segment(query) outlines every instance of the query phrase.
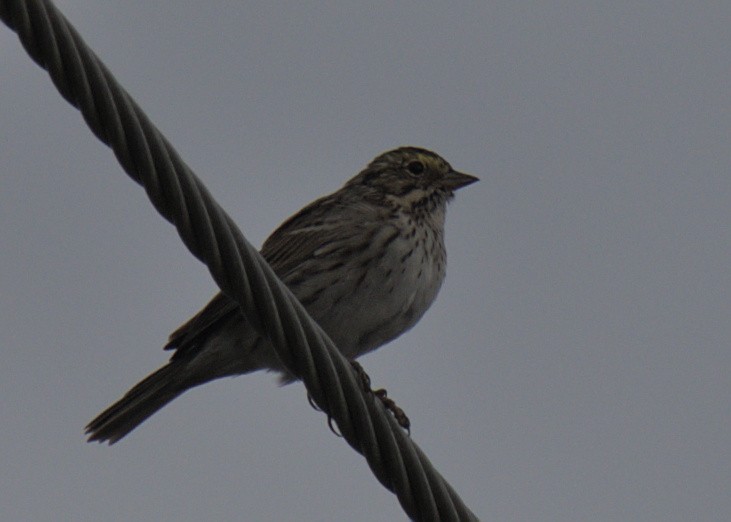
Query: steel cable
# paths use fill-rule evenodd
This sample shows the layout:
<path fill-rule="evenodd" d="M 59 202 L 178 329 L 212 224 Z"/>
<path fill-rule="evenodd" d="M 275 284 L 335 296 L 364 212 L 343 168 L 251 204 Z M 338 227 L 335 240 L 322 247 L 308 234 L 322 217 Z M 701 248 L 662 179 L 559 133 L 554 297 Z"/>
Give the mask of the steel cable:
<path fill-rule="evenodd" d="M 452 521 L 477 519 L 419 449 L 373 395 L 364 392 L 347 361 L 287 288 L 279 280 L 255 248 L 250 245 L 236 226 L 174 149 L 86 44 L 64 16 L 47 0 L 0 0 L 0 19 L 16 32 L 31 58 L 47 71 L 62 96 L 80 111 L 93 133 L 113 150 L 124 171 L 144 188 L 151 202 L 162 216 L 174 225 L 187 248 L 208 267 L 213 278 L 223 291 L 238 302 L 248 322 L 258 331 L 269 338 L 282 362 L 292 374 L 301 378 L 314 402 L 336 422 L 343 437 L 353 448 L 364 456 L 377 479 L 396 495 L 408 517 L 417 520 Z"/>

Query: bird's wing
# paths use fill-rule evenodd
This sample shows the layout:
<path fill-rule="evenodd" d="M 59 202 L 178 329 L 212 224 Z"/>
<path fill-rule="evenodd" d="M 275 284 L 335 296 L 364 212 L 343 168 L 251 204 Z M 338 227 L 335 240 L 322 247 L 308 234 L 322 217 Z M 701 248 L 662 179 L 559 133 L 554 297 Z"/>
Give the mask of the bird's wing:
<path fill-rule="evenodd" d="M 331 195 L 320 199 L 312 203 L 280 225 L 265 242 L 260 252 L 281 279 L 288 284 L 293 276 L 307 262 L 317 258 L 344 254 L 346 249 L 355 242 L 363 242 L 363 231 L 373 228 L 366 225 L 370 218 L 371 207 Z M 343 222 L 342 215 L 349 215 L 347 224 Z M 361 219 L 353 218 L 361 214 Z"/>
<path fill-rule="evenodd" d="M 166 350 L 176 350 L 175 358 L 181 357 L 202 344 L 211 332 L 239 312 L 237 303 L 219 291 L 205 307 L 180 327 L 170 334 L 168 341 L 164 348 Z"/>
<path fill-rule="evenodd" d="M 337 217 L 340 213 L 336 207 L 346 204 L 340 199 L 329 195 L 308 205 L 277 228 L 265 242 L 262 248 L 261 253 L 279 277 L 287 283 L 292 281 L 300 266 L 324 250 L 342 253 L 342 249 L 352 244 L 354 235 L 363 234 L 358 225 L 344 227 Z M 236 302 L 224 294 L 219 292 L 203 309 L 171 334 L 164 348 L 168 350 L 177 350 L 173 358 L 179 358 L 196 351 L 200 346 L 204 345 L 209 336 L 231 320 L 244 320 Z M 351 204 L 350 209 L 351 215 L 353 208 Z"/>

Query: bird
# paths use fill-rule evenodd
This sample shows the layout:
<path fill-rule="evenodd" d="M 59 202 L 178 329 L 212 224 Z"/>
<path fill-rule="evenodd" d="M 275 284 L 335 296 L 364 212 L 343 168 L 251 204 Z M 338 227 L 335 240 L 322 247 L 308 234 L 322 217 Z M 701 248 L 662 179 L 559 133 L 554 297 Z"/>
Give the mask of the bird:
<path fill-rule="evenodd" d="M 477 177 L 454 170 L 441 156 L 424 148 L 405 146 L 382 153 L 338 190 L 314 201 L 285 221 L 265 240 L 260 252 L 275 272 L 332 340 L 346 358 L 353 360 L 389 342 L 414 326 L 434 301 L 445 277 L 446 261 L 444 231 L 446 207 L 456 191 L 477 181 Z M 86 426 L 87 440 L 115 444 L 156 412 L 187 390 L 216 379 L 263 370 L 277 372 L 283 385 L 296 380 L 282 365 L 268 340 L 249 326 L 237 303 L 220 291 L 200 311 L 171 334 L 164 349 L 174 351 L 168 362 L 129 390 L 124 396 L 101 413 Z"/>

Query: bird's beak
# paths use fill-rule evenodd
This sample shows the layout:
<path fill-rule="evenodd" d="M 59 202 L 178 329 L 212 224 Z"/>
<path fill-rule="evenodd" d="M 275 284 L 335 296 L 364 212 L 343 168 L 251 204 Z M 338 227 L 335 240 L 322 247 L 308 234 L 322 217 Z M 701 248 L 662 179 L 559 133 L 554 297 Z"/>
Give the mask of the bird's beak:
<path fill-rule="evenodd" d="M 447 189 L 453 191 L 479 181 L 479 178 L 471 175 L 452 170 L 443 177 L 441 181 L 443 186 Z"/>

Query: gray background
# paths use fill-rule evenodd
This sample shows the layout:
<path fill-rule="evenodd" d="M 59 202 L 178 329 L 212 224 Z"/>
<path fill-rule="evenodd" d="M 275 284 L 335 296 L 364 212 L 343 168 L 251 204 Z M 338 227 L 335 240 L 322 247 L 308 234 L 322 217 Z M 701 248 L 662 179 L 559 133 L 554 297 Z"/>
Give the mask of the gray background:
<path fill-rule="evenodd" d="M 447 281 L 435 305 L 414 330 L 362 361 L 377 384 L 385 386 L 414 421 L 413 437 L 475 512 L 485 521 L 723 521 L 731 519 L 731 355 L 731 275 L 731 147 L 731 2 L 484 2 L 467 5 L 414 2 L 86 2 L 65 0 L 60 7 L 257 245 L 285 218 L 316 197 L 334 190 L 381 151 L 407 143 L 435 149 L 458 168 L 483 179 L 460 194 L 450 208 L 446 235 L 450 259 Z M 213 383 L 184 395 L 115 447 L 85 444 L 81 429 L 89 419 L 167 359 L 161 348 L 168 333 L 205 303 L 216 289 L 204 267 L 185 250 L 173 229 L 156 214 L 147 199 L 23 51 L 14 34 L 3 26 L 0 36 L 0 519 L 9 521 L 176 520 L 400 520 L 404 516 L 395 498 L 375 481 L 362 458 L 328 431 L 324 416 L 309 408 L 301 384 L 279 389 L 271 375 L 259 374 Z"/>

